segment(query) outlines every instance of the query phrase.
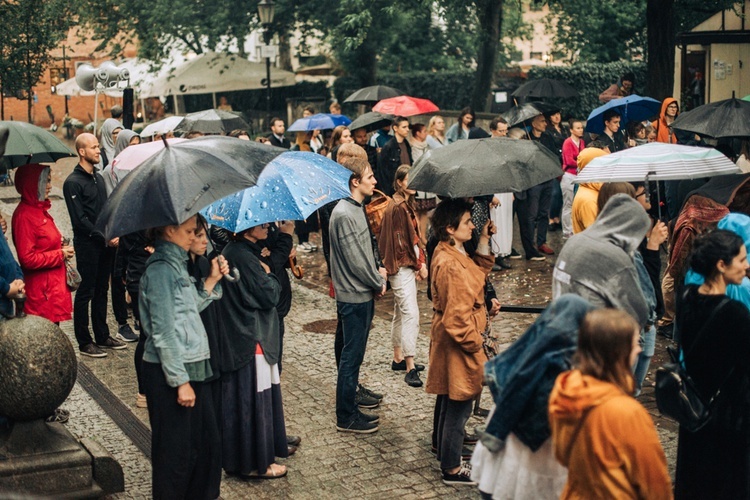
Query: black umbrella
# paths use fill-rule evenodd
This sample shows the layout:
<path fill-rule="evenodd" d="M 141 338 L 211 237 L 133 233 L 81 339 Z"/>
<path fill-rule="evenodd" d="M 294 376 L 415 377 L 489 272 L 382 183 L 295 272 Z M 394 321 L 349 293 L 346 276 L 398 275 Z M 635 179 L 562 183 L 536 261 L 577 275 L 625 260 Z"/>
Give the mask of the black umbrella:
<path fill-rule="evenodd" d="M 384 99 L 404 95 L 405 93 L 397 89 L 382 85 L 376 85 L 357 90 L 344 100 L 345 103 L 374 103 Z"/>
<path fill-rule="evenodd" d="M 673 128 L 715 138 L 736 137 L 750 137 L 750 102 L 741 100 L 733 97 L 733 98 L 715 102 L 696 107 L 692 110 L 679 114 L 672 124 Z"/>
<path fill-rule="evenodd" d="M 255 185 L 261 170 L 277 156 L 287 150 L 254 142 L 223 136 L 208 136 L 169 145 L 144 161 L 121 181 L 108 199 L 97 220 L 96 227 L 108 239 L 148 228 L 182 223 L 200 210 L 217 200 L 241 190 Z"/>
<path fill-rule="evenodd" d="M 370 111 L 372 112 L 365 113 L 354 120 L 348 127 L 351 131 L 361 128 L 365 128 L 368 132 L 379 129 L 391 124 L 394 117 L 393 115 Z"/>
<path fill-rule="evenodd" d="M 0 130 L 4 129 L 8 131 L 4 154 L 4 161 L 10 169 L 31 163 L 53 163 L 62 158 L 77 156 L 74 152 L 58 138 L 47 130 L 25 122 L 13 121 L 0 121 Z"/>
<path fill-rule="evenodd" d="M 518 140 L 507 138 L 485 138 L 481 139 L 458 141 L 444 147 L 426 152 L 417 162 L 409 174 L 409 188 L 427 191 L 454 198 L 486 195 L 507 192 L 519 192 L 530 188 L 561 175 L 560 162 L 556 155 L 536 141 Z"/>
<path fill-rule="evenodd" d="M 246 121 L 238 114 L 220 110 L 211 109 L 187 114 L 179 125 L 175 128 L 175 132 L 185 134 L 192 132 L 200 132 L 204 134 L 225 134 L 236 129 L 248 129 L 249 127 Z"/>
<path fill-rule="evenodd" d="M 5 152 L 7 142 L 9 135 L 9 129 L 0 127 L 0 158 L 2 158 Z"/>
<path fill-rule="evenodd" d="M 502 115 L 511 127 L 523 122 L 528 121 L 541 114 L 550 113 L 560 110 L 560 107 L 540 102 L 530 102 L 525 104 L 514 106 L 504 113 Z"/>
<path fill-rule="evenodd" d="M 578 97 L 579 93 L 571 86 L 563 81 L 545 78 L 531 80 L 523 84 L 511 94 L 513 97 L 552 98 L 571 98 Z"/>

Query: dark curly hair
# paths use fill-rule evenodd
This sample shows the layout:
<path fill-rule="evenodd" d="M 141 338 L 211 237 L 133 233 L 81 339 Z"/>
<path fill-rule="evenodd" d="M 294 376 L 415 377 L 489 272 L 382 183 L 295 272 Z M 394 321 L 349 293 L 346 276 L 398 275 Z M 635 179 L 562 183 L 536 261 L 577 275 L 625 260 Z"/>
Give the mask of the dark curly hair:
<path fill-rule="evenodd" d="M 708 280 L 715 278 L 719 271 L 717 267 L 718 262 L 721 261 L 728 265 L 739 253 L 744 243 L 741 237 L 731 231 L 725 230 L 717 229 L 710 232 L 702 234 L 695 239 L 689 261 L 692 269 L 703 276 Z"/>

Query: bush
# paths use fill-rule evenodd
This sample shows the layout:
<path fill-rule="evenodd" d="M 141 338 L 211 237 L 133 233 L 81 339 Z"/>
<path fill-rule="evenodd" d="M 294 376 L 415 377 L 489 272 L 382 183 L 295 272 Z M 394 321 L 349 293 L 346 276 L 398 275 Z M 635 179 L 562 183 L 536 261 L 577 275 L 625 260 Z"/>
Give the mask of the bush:
<path fill-rule="evenodd" d="M 555 104 L 560 104 L 563 108 L 563 116 L 586 119 L 591 111 L 602 104 L 598 99 L 599 94 L 618 80 L 622 74 L 629 71 L 634 73 L 636 81 L 636 93 L 641 96 L 646 82 L 646 62 L 635 62 L 619 61 L 610 63 L 587 63 L 570 66 L 554 66 L 534 67 L 529 71 L 528 79 L 549 78 L 564 81 L 574 87 L 581 94 L 577 99 L 557 100 Z"/>

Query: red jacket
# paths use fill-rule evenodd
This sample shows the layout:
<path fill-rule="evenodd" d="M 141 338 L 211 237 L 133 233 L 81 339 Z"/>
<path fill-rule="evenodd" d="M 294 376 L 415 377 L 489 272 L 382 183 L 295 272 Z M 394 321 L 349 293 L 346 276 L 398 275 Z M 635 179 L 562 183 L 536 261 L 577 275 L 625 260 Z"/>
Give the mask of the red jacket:
<path fill-rule="evenodd" d="M 15 188 L 21 195 L 21 201 L 12 215 L 12 234 L 18 257 L 24 276 L 26 295 L 25 311 L 29 314 L 41 316 L 53 322 L 71 320 L 72 306 L 71 294 L 66 283 L 66 271 L 61 245 L 62 236 L 48 211 L 51 205 L 50 200 L 38 201 L 39 179 L 45 167 L 37 164 L 19 167 L 15 176 Z"/>

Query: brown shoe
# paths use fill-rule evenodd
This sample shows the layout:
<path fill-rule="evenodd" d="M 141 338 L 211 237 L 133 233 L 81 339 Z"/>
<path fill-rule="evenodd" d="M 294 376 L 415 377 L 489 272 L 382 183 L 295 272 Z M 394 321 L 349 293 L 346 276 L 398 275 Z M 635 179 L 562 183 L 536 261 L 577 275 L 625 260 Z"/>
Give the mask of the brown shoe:
<path fill-rule="evenodd" d="M 539 252 L 540 252 L 547 255 L 553 255 L 555 254 L 554 250 L 545 243 L 538 247 Z"/>

